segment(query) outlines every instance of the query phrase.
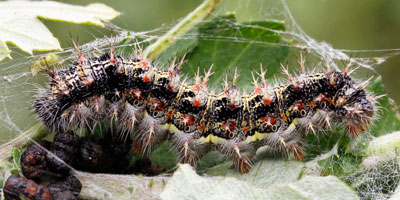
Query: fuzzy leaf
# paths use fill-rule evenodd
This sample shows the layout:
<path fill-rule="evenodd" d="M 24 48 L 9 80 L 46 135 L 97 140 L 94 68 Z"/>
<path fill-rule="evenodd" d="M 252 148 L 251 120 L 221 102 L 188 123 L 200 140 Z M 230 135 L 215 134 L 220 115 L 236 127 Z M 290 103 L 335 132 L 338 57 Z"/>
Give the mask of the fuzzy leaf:
<path fill-rule="evenodd" d="M 120 13 L 105 5 L 101 4 L 91 4 L 87 6 L 78 6 L 49 1 L 7 1 L 5 2 L 0 2 L 0 61 L 6 57 L 10 57 L 10 52 L 7 47 L 6 42 L 14 44 L 27 53 L 32 54 L 34 50 L 42 51 L 55 50 L 62 50 L 58 41 L 38 18 L 81 24 L 89 24 L 103 27 L 104 25 L 101 21 L 109 21 L 118 16 Z"/>
<path fill-rule="evenodd" d="M 4 42 L 0 40 L 0 61 L 7 57 L 10 59 L 11 59 L 11 58 L 10 54 L 11 50 L 9 50 L 6 44 L 5 42 L 4 44 Z"/>
<path fill-rule="evenodd" d="M 316 177 L 308 176 L 291 183 L 279 185 L 268 185 L 264 187 L 257 187 L 252 184 L 232 178 L 222 178 L 222 177 L 211 179 L 199 176 L 189 165 L 181 165 L 174 174 L 171 180 L 168 181 L 164 191 L 160 195 L 163 200 L 174 199 L 256 199 L 332 199 L 333 196 L 337 199 L 358 199 L 358 198 L 354 191 L 337 178 L 332 176 L 324 177 Z"/>
<path fill-rule="evenodd" d="M 245 174 L 241 174 L 235 169 L 230 171 L 229 175 L 236 178 L 250 183 L 258 187 L 267 187 L 272 185 L 281 184 L 286 184 L 295 181 L 299 179 L 302 173 L 305 166 L 302 162 L 294 161 L 290 161 L 279 159 L 264 159 L 257 162 L 253 167 L 249 173 Z"/>
<path fill-rule="evenodd" d="M 369 157 L 373 156 L 377 158 L 378 161 L 385 161 L 393 159 L 399 156 L 400 154 L 400 131 L 398 131 L 393 133 L 381 136 L 374 139 L 368 144 L 368 147 L 366 151 L 366 156 Z"/>
<path fill-rule="evenodd" d="M 400 199 L 400 184 L 397 185 L 399 185 L 395 192 L 391 197 L 389 200 L 395 200 Z"/>

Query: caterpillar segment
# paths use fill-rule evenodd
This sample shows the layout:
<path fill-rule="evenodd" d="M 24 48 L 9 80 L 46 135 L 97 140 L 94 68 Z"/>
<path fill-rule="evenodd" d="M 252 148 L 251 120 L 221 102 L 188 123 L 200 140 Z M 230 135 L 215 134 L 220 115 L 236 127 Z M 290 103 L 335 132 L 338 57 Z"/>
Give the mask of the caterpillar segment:
<path fill-rule="evenodd" d="M 350 136 L 354 137 L 367 130 L 376 112 L 375 97 L 364 90 L 366 83 L 359 84 L 350 78 L 348 72 L 305 73 L 303 68 L 301 75 L 293 76 L 288 73 L 289 82 L 275 86 L 269 85 L 265 79 L 265 71 L 262 70 L 254 80 L 254 90 L 247 94 L 241 94 L 236 87 L 237 71 L 230 85 L 226 79 L 224 91 L 217 93 L 211 91 L 206 85 L 212 73 L 211 69 L 202 76 L 198 72 L 192 85 L 180 80 L 179 69 L 183 61 L 173 63 L 165 70 L 158 68 L 151 62 L 141 57 L 129 58 L 107 53 L 97 57 L 86 58 L 78 53 L 78 60 L 68 69 L 49 72 L 51 79 L 50 88 L 41 90 L 33 103 L 34 112 L 45 125 L 55 132 L 91 128 L 104 119 L 112 119 L 124 133 L 134 138 L 134 153 L 144 153 L 157 143 L 169 139 L 178 150 L 181 162 L 194 165 L 205 153 L 215 149 L 232 158 L 235 165 L 241 173 L 247 173 L 251 168 L 254 156 L 259 147 L 267 145 L 283 154 L 291 156 L 298 160 L 303 160 L 303 139 L 309 133 L 316 134 L 336 124 L 343 124 Z"/>

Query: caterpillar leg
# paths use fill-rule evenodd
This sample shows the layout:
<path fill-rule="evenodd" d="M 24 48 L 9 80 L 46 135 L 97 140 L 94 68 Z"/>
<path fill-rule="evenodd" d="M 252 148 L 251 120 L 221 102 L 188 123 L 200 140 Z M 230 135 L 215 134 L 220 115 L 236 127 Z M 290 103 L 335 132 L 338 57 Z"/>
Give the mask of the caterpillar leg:
<path fill-rule="evenodd" d="M 151 149 L 151 147 L 166 139 L 168 135 L 167 136 L 168 130 L 168 125 L 157 119 L 151 116 L 146 112 L 145 112 L 142 120 L 139 126 L 139 131 L 134 142 L 135 147 L 134 148 L 134 153 L 139 154 L 145 152 L 150 149 Z"/>
<path fill-rule="evenodd" d="M 304 156 L 304 152 L 300 144 L 299 144 L 295 142 L 294 142 L 290 144 L 286 144 L 286 150 L 289 155 L 292 154 L 293 154 L 293 155 L 295 159 L 295 160 L 299 161 L 303 160 Z"/>
<path fill-rule="evenodd" d="M 280 154 L 282 154 L 287 157 L 293 156 L 297 161 L 303 160 L 304 154 L 304 152 L 302 148 L 302 138 L 304 137 L 303 132 L 301 132 L 295 127 L 290 127 L 285 130 L 287 131 L 280 132 L 280 131 L 273 134 L 268 137 L 263 141 L 263 145 L 267 145 L 271 147 L 277 152 Z"/>
<path fill-rule="evenodd" d="M 61 114 L 61 118 L 58 125 L 58 130 L 64 131 L 74 129 L 85 129 L 83 128 L 91 127 L 93 121 L 92 119 L 92 115 L 93 117 L 91 110 L 84 104 L 86 103 L 80 103 L 72 106 Z"/>
<path fill-rule="evenodd" d="M 142 116 L 144 108 L 143 106 L 141 107 L 137 107 L 131 104 L 127 101 L 125 101 L 119 114 L 120 121 L 118 123 L 118 129 L 121 135 L 121 138 L 128 138 L 130 135 L 131 139 L 133 135 L 137 130 L 136 129 L 139 124 L 140 124 L 142 120 Z"/>
<path fill-rule="evenodd" d="M 178 148 L 181 163 L 186 163 L 194 166 L 198 163 L 197 162 L 207 151 L 208 144 L 201 143 L 197 138 L 195 133 L 186 133 L 179 131 L 175 131 L 172 136 L 172 142 L 174 146 Z"/>
<path fill-rule="evenodd" d="M 251 144 L 244 142 L 227 141 L 227 142 L 222 144 L 218 146 L 218 150 L 222 153 L 228 156 L 232 159 L 235 166 L 239 171 L 241 173 L 248 173 L 252 167 L 254 157 L 256 152 L 257 146 L 256 144 Z"/>

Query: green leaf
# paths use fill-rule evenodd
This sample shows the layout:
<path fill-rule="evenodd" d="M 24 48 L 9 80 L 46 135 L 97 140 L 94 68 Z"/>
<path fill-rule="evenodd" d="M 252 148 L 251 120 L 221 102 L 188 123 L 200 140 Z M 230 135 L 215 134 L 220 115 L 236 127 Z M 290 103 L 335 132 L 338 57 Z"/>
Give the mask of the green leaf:
<path fill-rule="evenodd" d="M 350 154 L 345 154 L 341 156 L 337 154 L 334 155 L 326 159 L 318 161 L 318 164 L 322 170 L 323 170 L 322 175 L 329 175 L 344 176 L 350 174 L 351 174 L 357 171 L 361 162 L 361 157 Z"/>
<path fill-rule="evenodd" d="M 199 176 L 189 165 L 181 165 L 179 167 L 167 184 L 164 190 L 160 195 L 162 199 L 166 200 L 171 199 L 332 199 L 333 196 L 337 199 L 358 199 L 358 198 L 354 191 L 337 178 L 333 176 L 323 177 L 317 177 L 307 176 L 297 181 L 290 183 L 278 185 L 268 185 L 264 187 L 255 186 L 252 184 L 229 177 L 225 178 L 220 177 L 211 179 Z"/>
<path fill-rule="evenodd" d="M 383 97 L 378 100 L 378 104 L 380 107 L 378 113 L 378 117 L 373 126 L 370 132 L 371 134 L 375 136 L 379 136 L 387 134 L 395 131 L 399 131 L 400 129 L 400 120 L 398 110 L 394 107 L 395 103 L 389 98 L 386 96 L 384 97 Z M 384 91 L 384 87 L 382 83 L 382 77 L 378 77 L 368 89 L 369 90 L 377 95 L 382 95 L 386 94 Z"/>
<path fill-rule="evenodd" d="M 176 148 L 168 141 L 164 141 L 159 145 L 150 153 L 149 157 L 153 163 L 157 166 L 161 166 L 169 170 L 175 167 L 178 162 L 178 152 Z"/>
<path fill-rule="evenodd" d="M 10 52 L 7 47 L 6 42 L 14 44 L 27 53 L 32 54 L 34 50 L 42 51 L 55 50 L 62 50 L 58 41 L 37 17 L 51 20 L 62 21 L 71 23 L 95 25 L 103 27 L 104 25 L 101 21 L 109 21 L 121 14 L 120 13 L 105 5 L 101 4 L 91 4 L 87 6 L 77 6 L 50 1 L 8 1 L 4 2 L 0 2 L 0 61 L 6 57 L 10 57 Z"/>
<path fill-rule="evenodd" d="M 210 80 L 211 85 L 220 83 L 225 76 L 226 71 L 233 73 L 237 66 L 240 75 L 239 80 L 243 85 L 251 82 L 251 72 L 258 72 L 260 69 L 260 62 L 268 71 L 267 76 L 271 77 L 275 73 L 279 70 L 280 63 L 287 57 L 289 48 L 283 44 L 281 36 L 270 30 L 277 30 L 281 31 L 285 29 L 284 22 L 264 21 L 257 21 L 241 23 L 237 22 L 234 14 L 230 14 L 225 16 L 219 16 L 213 19 L 209 22 L 205 22 L 199 26 L 198 40 L 198 44 L 187 56 L 187 61 L 183 67 L 183 71 L 190 76 L 194 76 L 198 69 L 202 72 L 206 70 L 212 65 L 214 73 Z"/>
<path fill-rule="evenodd" d="M 21 152 L 19 148 L 17 147 L 16 146 L 13 150 L 13 160 L 14 168 L 19 169 L 21 165 L 20 164 L 21 156 Z"/>
<path fill-rule="evenodd" d="M 171 46 L 162 53 L 157 59 L 157 63 L 164 66 L 169 64 L 175 57 L 180 58 L 181 58 L 188 52 L 192 51 L 198 44 L 197 42 L 198 42 L 196 38 L 193 38 L 192 34 L 193 35 L 197 35 L 199 29 L 195 28 L 187 34 L 185 35 L 188 36 L 183 38 L 185 39 L 181 39 L 177 41 Z"/>
<path fill-rule="evenodd" d="M 227 172 L 230 167 L 231 169 L 232 164 L 227 156 L 224 155 L 217 151 L 212 151 L 201 157 L 196 167 L 197 172 L 200 173 L 204 172 L 209 175 L 210 173 L 216 175 L 225 175 Z M 227 162 L 231 163 L 229 167 L 226 165 L 222 165 L 222 169 L 220 165 L 218 168 L 214 168 L 216 166 L 227 163 Z M 218 172 L 223 173 L 221 174 L 214 174 Z M 210 168 L 213 168 L 211 170 L 210 172 Z M 221 171 L 223 169 L 226 171 Z"/>

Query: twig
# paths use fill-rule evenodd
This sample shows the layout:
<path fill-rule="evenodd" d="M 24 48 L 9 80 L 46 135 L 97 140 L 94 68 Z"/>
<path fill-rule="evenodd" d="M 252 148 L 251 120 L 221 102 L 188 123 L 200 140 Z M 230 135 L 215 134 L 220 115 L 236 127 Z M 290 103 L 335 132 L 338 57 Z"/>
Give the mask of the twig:
<path fill-rule="evenodd" d="M 171 29 L 167 33 L 161 37 L 154 43 L 146 48 L 144 52 L 145 57 L 150 58 L 148 59 L 153 60 L 163 53 L 167 49 L 173 44 L 182 36 L 190 30 L 196 25 L 209 16 L 216 6 L 221 0 L 206 0 L 194 10 L 181 21 Z"/>

